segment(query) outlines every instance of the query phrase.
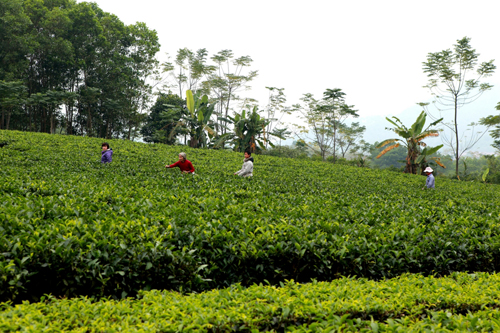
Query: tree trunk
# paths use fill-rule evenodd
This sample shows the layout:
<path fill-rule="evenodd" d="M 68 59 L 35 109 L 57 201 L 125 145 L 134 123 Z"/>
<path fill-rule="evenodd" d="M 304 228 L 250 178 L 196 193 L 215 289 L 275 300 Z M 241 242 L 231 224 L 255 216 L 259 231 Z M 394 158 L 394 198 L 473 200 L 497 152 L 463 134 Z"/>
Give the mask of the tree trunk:
<path fill-rule="evenodd" d="M 55 127 L 54 112 L 53 110 L 51 114 L 50 125 L 50 134 L 54 134 L 55 132 Z"/>
<path fill-rule="evenodd" d="M 457 95 L 454 96 L 455 114 L 455 126 L 456 146 L 456 151 L 455 155 L 456 161 L 456 175 L 458 179 L 459 171 L 459 137 L 458 132 L 457 117 L 458 105 L 457 107 L 458 100 L 456 99 L 458 99 Z"/>
<path fill-rule="evenodd" d="M 110 138 L 110 123 L 112 122 L 108 121 L 106 128 L 106 131 L 105 138 L 108 139 Z"/>
<path fill-rule="evenodd" d="M 337 129 L 335 124 L 334 126 L 334 130 L 333 145 L 333 160 L 335 164 L 336 162 L 336 133 Z"/>
<path fill-rule="evenodd" d="M 37 107 L 34 105 L 32 109 L 33 116 L 32 127 L 30 130 L 36 132 L 37 130 L 37 110 L 36 112 Z"/>
<path fill-rule="evenodd" d="M 43 133 L 45 129 L 45 109 L 43 107 L 39 107 L 40 113 L 40 127 L 39 131 Z"/>
<path fill-rule="evenodd" d="M 92 127 L 91 114 L 90 107 L 90 103 L 88 106 L 88 110 L 87 127 L 87 136 L 91 137 Z"/>
<path fill-rule="evenodd" d="M 12 110 L 8 110 L 7 113 L 6 124 L 5 129 L 8 130 L 9 130 L 10 123 L 11 111 Z"/>
<path fill-rule="evenodd" d="M 31 110 L 32 112 L 32 107 L 30 106 L 28 106 L 28 113 L 29 125 L 29 129 L 28 129 L 30 132 L 32 125 L 32 119 L 31 114 L 32 114 Z"/>
<path fill-rule="evenodd" d="M 72 133 L 72 129 L 73 111 L 73 107 L 72 103 L 70 103 L 66 105 L 66 134 L 71 135 Z"/>
<path fill-rule="evenodd" d="M 0 123 L 0 130 L 3 129 L 4 120 L 5 112 L 5 111 L 2 107 L 2 113 Z"/>
<path fill-rule="evenodd" d="M 198 140 L 193 136 L 191 136 L 190 139 L 190 147 L 195 148 L 197 148 Z"/>

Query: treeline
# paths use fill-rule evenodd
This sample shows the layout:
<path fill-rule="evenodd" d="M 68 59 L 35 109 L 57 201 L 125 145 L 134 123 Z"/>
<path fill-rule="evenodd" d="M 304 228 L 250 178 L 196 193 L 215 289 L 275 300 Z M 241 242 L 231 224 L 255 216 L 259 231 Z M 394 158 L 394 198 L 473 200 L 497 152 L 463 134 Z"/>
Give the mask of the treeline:
<path fill-rule="evenodd" d="M 160 65 L 162 77 L 157 77 L 156 85 L 160 86 L 156 100 L 146 118 L 141 131 L 144 141 L 158 143 L 187 145 L 193 148 L 231 148 L 238 152 L 249 148 L 252 152 L 261 151 L 272 145 L 271 138 L 283 139 L 285 134 L 277 125 L 283 124 L 281 117 L 284 113 L 284 103 L 286 99 L 282 89 L 269 87 L 269 103 L 263 110 L 253 98 L 244 98 L 238 93 L 251 88 L 247 85 L 258 75 L 258 71 L 250 69 L 253 60 L 248 56 L 236 57 L 231 50 L 226 49 L 210 56 L 206 49 L 191 50 L 183 48 L 178 50 L 173 61 L 168 61 Z"/>
<path fill-rule="evenodd" d="M 157 34 L 143 23 L 125 25 L 117 16 L 103 11 L 94 3 L 83 2 L 79 3 L 73 0 L 1 0 L 0 5 L 0 104 L 1 110 L 0 129 L 8 129 L 105 137 L 133 138 L 137 134 L 144 116 L 142 111 L 151 95 L 151 86 L 145 81 L 157 68 L 156 52 L 160 49 Z"/>
<path fill-rule="evenodd" d="M 281 145 L 283 140 L 294 137 L 300 148 L 287 153 L 299 156 L 320 157 L 324 161 L 340 162 L 351 158 L 351 164 L 366 166 L 365 160 L 372 148 L 363 138 L 366 127 L 355 121 L 359 117 L 358 110 L 347 102 L 345 93 L 339 88 L 325 90 L 321 98 L 305 92 L 297 105 L 286 105 L 285 88 L 267 87 L 270 96 L 265 106 L 254 99 L 239 95 L 248 90 L 258 71 L 251 68 L 253 61 L 250 56 L 236 56 L 229 48 L 210 55 L 207 49 L 179 49 L 173 58 L 160 65 L 156 55 L 159 50 L 158 35 L 143 23 L 126 25 L 114 15 L 103 11 L 94 3 L 78 3 L 74 0 L 2 0 L 0 4 L 0 129 L 7 129 L 111 138 L 137 139 L 140 135 L 145 142 L 187 145 L 194 148 L 230 148 L 236 151 L 247 149 L 262 151 Z M 477 51 L 471 47 L 469 38 L 463 37 L 450 49 L 428 54 L 422 70 L 430 77 L 427 87 L 439 102 L 447 101 L 455 110 L 453 117 L 457 126 L 451 126 L 448 115 L 441 116 L 442 109 L 433 110 L 428 103 L 419 103 L 436 126 L 434 130 L 443 133 L 443 144 L 454 151 L 455 176 L 459 176 L 460 159 L 489 129 L 498 149 L 500 140 L 500 116 L 494 115 L 478 120 L 485 130 L 476 132 L 465 142 L 460 142 L 458 109 L 464 105 L 472 102 L 494 86 L 482 81 L 494 73 L 496 67 L 492 60 L 479 64 Z M 399 136 L 386 140 L 386 153 L 400 144 L 408 146 L 406 172 L 416 173 L 416 164 L 428 161 L 421 158 L 432 153 L 415 135 L 415 128 L 399 123 L 392 130 Z M 475 77 L 469 81 L 465 80 L 464 73 L 477 66 Z M 456 86 L 458 90 L 451 91 L 441 87 Z"/>
<path fill-rule="evenodd" d="M 282 141 L 293 136 L 303 145 L 302 153 L 319 154 L 323 160 L 345 158 L 347 154 L 363 154 L 368 144 L 361 139 L 366 128 L 353 120 L 359 116 L 353 105 L 346 103 L 346 94 L 339 88 L 325 90 L 321 99 L 310 93 L 305 93 L 298 104 L 286 105 L 287 99 L 283 88 L 267 87 L 269 95 L 266 105 L 259 105 L 257 100 L 241 97 L 239 93 L 250 88 L 249 84 L 258 75 L 257 71 L 251 69 L 252 59 L 248 56 L 236 57 L 231 50 L 222 50 L 210 57 L 206 49 L 192 50 L 184 48 L 178 50 L 174 59 L 161 64 L 163 79 L 158 83 L 163 83 L 163 93 L 159 93 L 156 102 L 152 107 L 141 131 L 144 141 L 169 144 L 184 144 L 194 148 L 231 148 L 237 152 L 248 148 L 253 152 L 263 152 L 270 148 L 281 146 Z M 192 94 L 193 106 L 189 107 L 188 94 Z M 290 117 L 300 124 L 289 124 Z"/>

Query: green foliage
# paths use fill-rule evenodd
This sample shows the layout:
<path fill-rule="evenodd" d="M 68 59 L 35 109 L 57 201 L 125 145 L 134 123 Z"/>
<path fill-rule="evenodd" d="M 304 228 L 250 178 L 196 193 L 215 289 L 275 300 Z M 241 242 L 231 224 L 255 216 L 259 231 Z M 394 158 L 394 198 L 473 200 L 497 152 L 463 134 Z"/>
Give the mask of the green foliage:
<path fill-rule="evenodd" d="M 494 129 L 490 131 L 490 134 L 493 139 L 495 139 L 493 145 L 492 143 L 492 147 L 496 148 L 499 152 L 500 150 L 500 115 L 490 115 L 490 116 L 483 118 L 481 118 L 479 123 L 488 127 L 490 127 L 494 126 Z M 496 110 L 500 111 L 500 101 L 495 108 L 496 108 Z"/>
<path fill-rule="evenodd" d="M 438 131 L 430 128 L 441 122 L 442 118 L 429 124 L 424 130 L 426 119 L 426 115 L 423 110 L 409 129 L 396 117 L 392 117 L 394 120 L 386 118 L 395 128 L 387 128 L 394 132 L 402 138 L 396 138 L 388 139 L 379 144 L 377 148 L 387 147 L 379 153 L 376 158 L 379 158 L 388 152 L 398 147 L 402 144 L 407 150 L 405 170 L 405 173 L 409 173 L 416 174 L 418 168 L 425 160 L 425 156 L 434 154 L 443 146 L 441 145 L 433 148 L 427 147 L 425 143 L 422 140 L 428 137 L 434 136 L 438 136 Z M 420 147 L 426 147 L 423 149 Z"/>
<path fill-rule="evenodd" d="M 0 80 L 4 80 L 9 81 L 18 79 L 20 74 L 28 68 L 28 60 L 25 55 L 29 52 L 30 44 L 27 36 L 27 32 L 31 23 L 30 19 L 23 10 L 23 0 L 4 0 L 0 2 Z"/>
<path fill-rule="evenodd" d="M 190 50 L 188 48 L 178 49 L 174 62 L 174 63 L 168 61 L 162 64 L 162 72 L 167 73 L 175 78 L 175 84 L 172 86 L 167 82 L 163 88 L 169 88 L 174 87 L 179 89 L 179 96 L 183 96 L 185 88 L 194 92 L 198 91 L 202 84 L 201 81 L 204 75 L 208 73 L 209 68 L 206 64 L 206 58 L 208 54 L 207 49 L 200 49 L 195 52 Z"/>
<path fill-rule="evenodd" d="M 483 174 L 482 177 L 483 182 L 487 181 L 486 180 L 486 178 L 489 172 L 489 168 L 487 168 Z"/>
<path fill-rule="evenodd" d="M 178 127 L 185 127 L 190 135 L 189 146 L 193 148 L 207 148 L 210 140 L 215 138 L 216 134 L 213 128 L 214 123 L 211 119 L 212 113 L 213 115 L 215 105 L 209 103 L 208 96 L 206 95 L 201 95 L 200 91 L 193 95 L 192 90 L 186 90 L 186 103 L 188 112 L 184 112 L 180 122 L 178 123 Z"/>
<path fill-rule="evenodd" d="M 0 125 L 0 129 L 9 129 L 10 125 L 10 120 L 12 113 L 19 113 L 20 110 L 19 105 L 26 101 L 26 88 L 21 81 L 6 81 L 0 80 L 0 108 L 1 114 Z"/>
<path fill-rule="evenodd" d="M 107 299 L 95 300 L 86 298 L 60 299 L 50 296 L 39 303 L 25 303 L 15 306 L 4 304 L 0 314 L 0 327 L 3 332 L 17 332 L 28 329 L 32 331 L 119 332 L 185 332 L 189 331 L 212 332 L 282 332 L 360 332 L 463 332 L 468 331 L 491 332 L 500 330 L 499 292 L 500 275 L 479 273 L 473 274 L 460 273 L 441 278 L 427 277 L 415 274 L 377 282 L 364 279 L 343 278 L 330 282 L 316 282 L 305 284 L 288 281 L 276 287 L 261 284 L 245 288 L 237 284 L 225 289 L 185 295 L 175 292 L 153 290 L 141 292 L 137 299 L 129 298 L 119 301 Z"/>
<path fill-rule="evenodd" d="M 227 117 L 234 125 L 233 132 L 222 135 L 216 142 L 215 146 L 217 147 L 223 145 L 226 141 L 233 145 L 235 151 L 241 152 L 248 150 L 253 153 L 265 149 L 267 143 L 272 147 L 274 146 L 271 142 L 267 141 L 266 142 L 265 129 L 269 124 L 270 120 L 266 119 L 260 115 L 256 105 L 251 112 L 244 110 L 240 113 L 235 113 L 235 117 Z M 283 139 L 280 135 L 280 133 L 272 132 L 274 133 L 267 133 L 267 137 L 272 136 Z"/>
<path fill-rule="evenodd" d="M 379 169 L 387 169 L 385 168 L 397 169 L 403 172 L 405 166 L 407 151 L 404 147 L 400 146 L 387 152 L 379 158 L 376 158 L 383 149 L 377 149 L 376 147 L 380 143 L 376 142 L 373 146 L 371 151 L 370 158 L 372 163 L 372 167 Z"/>
<path fill-rule="evenodd" d="M 312 134 L 314 141 L 314 145 L 308 147 L 322 156 L 322 161 L 326 161 L 327 154 L 333 155 L 333 161 L 337 160 L 337 151 L 340 143 L 344 158 L 344 149 L 347 145 L 346 140 L 350 135 L 350 142 L 349 146 L 353 144 L 358 136 L 364 131 L 364 128 L 354 128 L 349 131 L 345 123 L 347 119 L 351 117 L 355 118 L 359 117 L 353 105 L 348 105 L 345 101 L 345 93 L 338 88 L 325 90 L 323 100 L 317 100 L 309 93 L 304 95 L 301 99 L 304 105 L 298 104 L 294 105 L 292 110 L 299 113 L 299 117 L 303 119 L 309 128 L 302 125 L 295 125 L 301 134 L 297 134 L 303 136 L 302 142 L 307 135 Z"/>
<path fill-rule="evenodd" d="M 369 144 L 362 140 L 361 139 L 366 129 L 366 126 L 361 126 L 358 122 L 354 122 L 350 125 L 344 124 L 339 124 L 338 137 L 338 146 L 340 149 L 343 158 L 345 158 L 348 152 L 355 154 L 355 153 L 359 153 L 363 154 L 367 150 L 369 150 Z"/>
<path fill-rule="evenodd" d="M 151 108 L 149 113 L 141 130 L 145 142 L 161 143 L 168 144 L 174 144 L 179 133 L 180 134 L 188 134 L 184 129 L 179 129 L 176 125 L 181 118 L 183 113 L 183 109 L 185 105 L 185 100 L 174 94 L 159 94 L 155 103 Z"/>
<path fill-rule="evenodd" d="M 306 159 L 310 158 L 309 157 L 306 151 L 302 147 L 298 146 L 294 147 L 284 146 L 274 146 L 276 147 L 271 147 L 268 149 L 262 151 L 262 154 L 271 156 L 287 158 Z"/>
<path fill-rule="evenodd" d="M 269 121 L 266 127 L 264 135 L 266 143 L 266 149 L 270 148 L 269 147 L 269 143 L 272 139 L 272 133 L 276 134 L 279 139 L 279 144 L 281 147 L 281 138 L 286 139 L 292 132 L 286 127 L 279 128 L 279 126 L 286 126 L 283 122 L 283 118 L 286 114 L 291 115 L 291 110 L 285 106 L 286 100 L 286 96 L 284 92 L 284 88 L 270 87 L 265 87 L 269 92 L 269 98 L 268 103 L 264 110 L 264 114 L 266 118 Z"/>
<path fill-rule="evenodd" d="M 241 154 L 223 150 L 184 149 L 195 166 L 197 175 L 183 175 L 176 170 L 164 169 L 165 162 L 180 153 L 176 147 L 117 140 L 108 140 L 114 151 L 111 165 L 100 165 L 100 139 L 6 131 L 0 132 L 0 189 L 0 299 L 5 300 L 37 299 L 45 293 L 70 296 L 87 295 L 121 297 L 152 288 L 188 291 L 200 291 L 222 287 L 238 282 L 245 286 L 266 281 L 273 285 L 290 278 L 300 282 L 330 280 L 347 275 L 377 279 L 393 277 L 408 272 L 445 275 L 455 271 L 498 271 L 500 267 L 499 196 L 496 185 L 438 179 L 435 192 L 420 191 L 425 179 L 421 176 L 294 159 L 284 159 L 261 155 L 255 157 L 254 177 L 251 181 L 230 175 L 241 166 Z"/>
<path fill-rule="evenodd" d="M 53 133 L 58 129 L 59 133 L 74 134 L 109 138 L 114 137 L 133 139 L 137 134 L 144 117 L 141 111 L 148 105 L 151 88 L 146 79 L 154 73 L 157 62 L 155 56 L 159 49 L 158 38 L 155 31 L 149 30 L 143 22 L 127 26 L 114 15 L 104 12 L 94 3 L 65 0 L 56 1 L 28 0 L 7 0 L 0 3 L 0 80 L 8 82 L 23 82 L 27 97 L 11 99 L 8 109 L 2 108 L 2 121 L 0 129 L 5 128 Z M 63 112 L 61 105 L 66 105 Z"/>

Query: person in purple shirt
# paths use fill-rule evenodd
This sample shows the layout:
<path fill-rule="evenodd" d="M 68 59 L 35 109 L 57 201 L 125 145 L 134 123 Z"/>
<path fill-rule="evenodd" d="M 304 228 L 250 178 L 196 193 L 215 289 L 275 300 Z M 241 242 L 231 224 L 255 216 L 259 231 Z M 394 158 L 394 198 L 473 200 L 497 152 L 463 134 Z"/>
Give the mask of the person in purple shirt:
<path fill-rule="evenodd" d="M 102 150 L 101 163 L 108 163 L 112 162 L 112 158 L 113 150 L 111 149 L 110 148 L 108 143 L 104 142 L 103 144 L 102 142 Z"/>

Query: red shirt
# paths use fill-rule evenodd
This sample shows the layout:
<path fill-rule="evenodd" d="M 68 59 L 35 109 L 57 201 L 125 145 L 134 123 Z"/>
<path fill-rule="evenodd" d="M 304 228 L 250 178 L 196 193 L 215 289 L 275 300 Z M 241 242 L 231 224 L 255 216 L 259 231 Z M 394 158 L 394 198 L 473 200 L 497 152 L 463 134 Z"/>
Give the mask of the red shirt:
<path fill-rule="evenodd" d="M 189 173 L 193 173 L 195 170 L 191 162 L 187 160 L 186 160 L 183 162 L 181 162 L 180 160 L 175 163 L 171 165 L 169 165 L 169 168 L 178 167 L 179 167 L 181 171 L 188 171 Z"/>

